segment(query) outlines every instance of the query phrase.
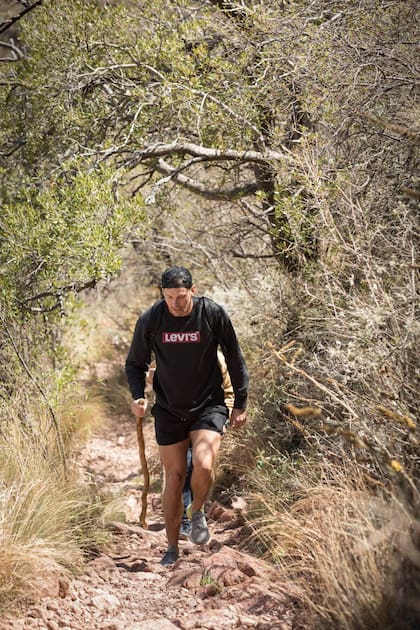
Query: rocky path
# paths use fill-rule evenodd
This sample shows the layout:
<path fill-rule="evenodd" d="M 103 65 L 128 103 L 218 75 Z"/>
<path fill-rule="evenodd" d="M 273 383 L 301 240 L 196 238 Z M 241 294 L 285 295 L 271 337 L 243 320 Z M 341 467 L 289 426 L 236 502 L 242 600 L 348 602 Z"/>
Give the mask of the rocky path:
<path fill-rule="evenodd" d="M 241 551 L 240 544 L 242 531 L 237 512 L 214 503 L 206 507 L 212 538 L 208 545 L 198 547 L 187 541 L 181 543 L 180 559 L 170 567 L 161 567 L 159 561 L 165 549 L 165 539 L 158 487 L 159 483 L 159 465 L 151 422 L 146 422 L 144 428 L 152 479 L 148 508 L 148 530 L 138 527 L 141 499 L 142 479 L 139 469 L 139 460 L 134 421 L 127 417 L 116 417 L 92 437 L 80 455 L 80 465 L 87 481 L 101 485 L 121 499 L 121 508 L 126 517 L 109 524 L 112 534 L 112 543 L 88 564 L 85 572 L 70 581 L 64 579 L 51 581 L 46 579 L 42 589 L 43 597 L 18 618 L 0 620 L 0 630 L 151 630 L 248 628 L 290 630 L 294 627 L 292 607 L 286 595 L 277 588 L 275 571 L 271 566 Z"/>

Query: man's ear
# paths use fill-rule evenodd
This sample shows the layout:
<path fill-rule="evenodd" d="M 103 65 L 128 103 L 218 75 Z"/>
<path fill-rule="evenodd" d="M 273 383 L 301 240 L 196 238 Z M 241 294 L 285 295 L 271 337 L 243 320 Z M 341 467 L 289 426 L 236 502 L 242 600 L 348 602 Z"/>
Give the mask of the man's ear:
<path fill-rule="evenodd" d="M 193 285 L 190 290 L 191 290 L 192 294 L 195 295 L 196 293 L 196 287 L 197 286 Z"/>

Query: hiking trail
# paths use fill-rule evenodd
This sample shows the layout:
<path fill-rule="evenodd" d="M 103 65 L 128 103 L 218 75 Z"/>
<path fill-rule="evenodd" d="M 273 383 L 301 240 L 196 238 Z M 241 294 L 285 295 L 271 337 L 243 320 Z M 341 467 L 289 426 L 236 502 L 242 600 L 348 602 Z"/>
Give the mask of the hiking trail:
<path fill-rule="evenodd" d="M 84 479 L 121 498 L 124 517 L 107 525 L 112 533 L 112 544 L 104 549 L 98 549 L 96 557 L 89 561 L 84 572 L 70 580 L 64 577 L 44 576 L 39 589 L 41 596 L 19 616 L 4 616 L 0 623 L 0 630 L 150 630 L 250 628 L 261 630 L 292 630 L 294 615 L 291 598 L 276 586 L 276 568 L 244 552 L 240 548 L 244 535 L 243 520 L 237 510 L 225 507 L 215 502 L 209 502 L 206 509 L 211 538 L 207 545 L 197 546 L 188 541 L 180 541 L 180 559 L 171 567 L 162 567 L 159 562 L 167 546 L 160 500 L 160 465 L 151 416 L 143 422 L 147 458 L 152 481 L 148 497 L 147 530 L 140 527 L 138 521 L 141 509 L 142 478 L 136 432 L 135 418 L 115 414 L 105 426 L 96 430 L 80 453 L 77 463 Z"/>

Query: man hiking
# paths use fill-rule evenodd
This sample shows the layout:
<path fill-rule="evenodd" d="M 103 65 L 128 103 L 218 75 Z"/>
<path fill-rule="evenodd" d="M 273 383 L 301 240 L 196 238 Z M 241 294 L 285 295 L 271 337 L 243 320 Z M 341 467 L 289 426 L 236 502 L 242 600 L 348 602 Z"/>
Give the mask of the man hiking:
<path fill-rule="evenodd" d="M 191 517 L 192 495 L 191 481 L 192 471 L 192 450 L 190 445 L 187 451 L 186 472 L 186 478 L 182 492 L 183 508 L 183 513 L 180 528 L 179 539 L 189 540 L 191 533 Z M 225 423 L 225 432 L 230 420 L 230 415 L 232 411 L 234 403 L 234 392 L 227 368 L 226 362 L 222 352 L 219 348 L 217 351 L 218 364 L 222 375 L 222 383 L 224 394 L 224 401 L 228 409 L 228 417 Z"/>
<path fill-rule="evenodd" d="M 161 561 L 164 566 L 173 564 L 179 556 L 178 543 L 180 525 L 183 513 L 182 492 L 186 475 L 186 460 L 187 450 L 191 442 L 193 468 L 191 484 L 193 494 L 191 540 L 196 544 L 205 544 L 210 538 L 205 516 L 201 510 L 213 483 L 215 462 L 228 413 L 222 383 L 222 376 L 217 357 L 217 349 L 219 344 L 225 357 L 234 392 L 234 404 L 230 419 L 231 426 L 235 429 L 241 428 L 246 420 L 248 373 L 231 321 L 224 309 L 210 299 L 197 296 L 190 272 L 183 267 L 171 267 L 162 273 L 161 284 L 162 298 L 144 313 L 137 322 L 126 363 L 127 380 L 133 397 L 132 410 L 136 417 L 143 417 L 147 408 L 147 401 L 144 397 L 146 377 L 154 352 L 156 367 L 153 380 L 155 399 L 151 412 L 155 419 L 155 432 L 164 471 L 165 482 L 162 501 L 167 539 L 167 549 Z"/>

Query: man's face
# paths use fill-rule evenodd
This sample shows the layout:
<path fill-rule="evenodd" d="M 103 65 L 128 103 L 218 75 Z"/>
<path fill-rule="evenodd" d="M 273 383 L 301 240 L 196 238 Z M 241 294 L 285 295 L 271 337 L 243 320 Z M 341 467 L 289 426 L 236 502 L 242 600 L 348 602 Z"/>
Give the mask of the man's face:
<path fill-rule="evenodd" d="M 192 298 L 195 293 L 195 285 L 189 289 L 183 287 L 179 288 L 168 288 L 162 289 L 163 297 L 170 313 L 172 315 L 176 317 L 181 317 L 189 315 L 193 307 L 193 302 Z"/>

